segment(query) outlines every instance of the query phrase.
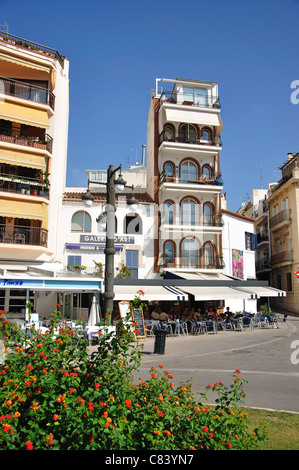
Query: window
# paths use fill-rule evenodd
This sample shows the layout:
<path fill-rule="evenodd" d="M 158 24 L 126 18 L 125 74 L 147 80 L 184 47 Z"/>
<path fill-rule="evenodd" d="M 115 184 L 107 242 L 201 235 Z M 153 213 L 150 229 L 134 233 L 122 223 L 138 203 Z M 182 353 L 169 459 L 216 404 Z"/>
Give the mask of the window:
<path fill-rule="evenodd" d="M 164 206 L 165 210 L 164 214 L 165 214 L 164 220 L 165 224 L 173 224 L 173 206 L 171 202 L 166 202 Z"/>
<path fill-rule="evenodd" d="M 195 239 L 186 239 L 182 241 L 181 256 L 181 264 L 183 268 L 197 268 L 199 263 L 198 262 L 198 245 Z"/>
<path fill-rule="evenodd" d="M 204 207 L 204 225 L 211 226 L 212 224 L 212 208 L 210 204 L 205 204 Z"/>
<path fill-rule="evenodd" d="M 257 251 L 257 235 L 252 233 L 245 232 L 245 249 L 251 251 Z"/>
<path fill-rule="evenodd" d="M 164 256 L 165 266 L 167 266 L 169 264 L 174 264 L 175 260 L 174 251 L 174 244 L 171 242 L 166 242 L 164 248 Z"/>
<path fill-rule="evenodd" d="M 67 257 L 68 269 L 69 270 L 73 270 L 71 269 L 75 266 L 81 266 L 81 256 L 71 255 Z M 78 269 L 78 273 L 79 272 L 82 270 Z"/>
<path fill-rule="evenodd" d="M 131 274 L 130 278 L 134 279 L 138 279 L 138 250 L 127 250 L 126 253 L 126 266 L 130 269 L 131 273 Z"/>
<path fill-rule="evenodd" d="M 203 177 L 209 179 L 213 178 L 212 177 L 212 171 L 210 166 L 206 165 L 204 165 L 202 170 L 203 172 Z"/>
<path fill-rule="evenodd" d="M 282 289 L 282 287 L 281 274 L 277 274 L 277 287 L 278 289 Z"/>
<path fill-rule="evenodd" d="M 201 105 L 203 106 L 207 106 L 207 91 L 206 89 L 187 87 L 183 87 L 183 101 L 192 102 L 195 104 Z"/>
<path fill-rule="evenodd" d="M 164 132 L 164 140 L 169 141 L 169 140 L 173 140 L 174 136 L 174 131 L 172 127 L 173 126 L 167 125 L 166 124 L 163 130 Z"/>
<path fill-rule="evenodd" d="M 187 198 L 189 199 L 184 199 L 182 203 L 181 204 L 181 224 L 184 225 L 195 225 L 198 223 L 197 210 L 197 205 L 194 200 Z"/>
<path fill-rule="evenodd" d="M 193 125 L 189 124 L 185 124 L 180 127 L 180 137 L 184 142 L 188 141 L 193 142 L 197 140 L 197 131 L 195 127 Z"/>
<path fill-rule="evenodd" d="M 202 140 L 206 141 L 210 141 L 211 140 L 210 137 L 210 131 L 206 129 L 204 129 L 202 133 Z"/>
<path fill-rule="evenodd" d="M 164 173 L 166 176 L 173 177 L 174 175 L 174 168 L 172 164 L 170 163 L 165 163 L 164 166 Z"/>
<path fill-rule="evenodd" d="M 141 217 L 137 214 L 130 214 L 132 215 L 127 215 L 125 218 L 125 228 L 124 233 L 129 234 L 142 234 L 142 222 Z"/>
<path fill-rule="evenodd" d="M 80 211 L 73 214 L 71 222 L 71 231 L 74 232 L 91 232 L 91 218 L 89 214 L 84 211 Z"/>
<path fill-rule="evenodd" d="M 211 243 L 206 243 L 204 247 L 204 263 L 205 267 L 213 266 L 213 247 Z"/>
<path fill-rule="evenodd" d="M 290 292 L 293 290 L 292 287 L 292 274 L 290 273 L 286 273 L 287 285 L 287 291 Z"/>
<path fill-rule="evenodd" d="M 194 162 L 190 161 L 184 161 L 181 165 L 181 183 L 187 183 L 190 181 L 198 181 L 198 170 L 197 166 Z"/>

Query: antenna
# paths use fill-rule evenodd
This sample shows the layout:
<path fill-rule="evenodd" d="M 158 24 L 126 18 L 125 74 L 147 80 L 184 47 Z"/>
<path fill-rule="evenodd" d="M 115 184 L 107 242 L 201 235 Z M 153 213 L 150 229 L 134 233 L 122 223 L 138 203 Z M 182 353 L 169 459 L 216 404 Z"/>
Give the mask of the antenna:
<path fill-rule="evenodd" d="M 0 25 L 0 27 L 3 27 L 6 31 L 7 34 L 8 32 L 8 26 L 4 20 L 4 25 Z"/>
<path fill-rule="evenodd" d="M 136 164 L 138 164 L 137 157 L 137 148 L 130 148 L 130 151 L 135 151 L 135 160 Z"/>
<path fill-rule="evenodd" d="M 262 168 L 262 164 L 260 164 L 260 170 L 261 184 L 261 189 L 263 189 L 263 179 Z"/>

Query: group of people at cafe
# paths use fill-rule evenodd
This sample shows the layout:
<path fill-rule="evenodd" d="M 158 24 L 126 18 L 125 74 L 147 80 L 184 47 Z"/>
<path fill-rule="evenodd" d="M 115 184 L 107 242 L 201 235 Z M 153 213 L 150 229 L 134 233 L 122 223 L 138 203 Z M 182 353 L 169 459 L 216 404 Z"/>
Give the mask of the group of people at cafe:
<path fill-rule="evenodd" d="M 199 321 L 216 320 L 217 321 L 225 320 L 232 321 L 236 316 L 231 312 L 229 307 L 227 307 L 225 312 L 219 314 L 212 306 L 203 314 L 200 308 L 197 309 L 193 308 L 190 309 L 186 308 L 180 313 L 176 312 L 171 308 L 167 313 L 159 306 L 161 305 L 156 304 L 151 311 L 151 313 L 145 311 L 145 318 L 152 320 L 164 322 L 173 321 L 177 320 L 184 321 L 192 320 L 196 322 Z"/>

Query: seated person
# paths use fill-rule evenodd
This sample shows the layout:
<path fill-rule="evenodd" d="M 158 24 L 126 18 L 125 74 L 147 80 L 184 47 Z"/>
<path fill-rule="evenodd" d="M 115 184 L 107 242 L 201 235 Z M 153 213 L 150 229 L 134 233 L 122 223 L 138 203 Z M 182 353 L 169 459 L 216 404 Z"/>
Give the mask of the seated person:
<path fill-rule="evenodd" d="M 158 306 L 155 306 L 154 309 L 151 314 L 151 319 L 154 320 L 159 320 L 160 318 L 159 309 L 158 311 Z"/>
<path fill-rule="evenodd" d="M 168 316 L 165 312 L 161 312 L 159 315 L 159 320 L 164 322 L 168 321 Z"/>

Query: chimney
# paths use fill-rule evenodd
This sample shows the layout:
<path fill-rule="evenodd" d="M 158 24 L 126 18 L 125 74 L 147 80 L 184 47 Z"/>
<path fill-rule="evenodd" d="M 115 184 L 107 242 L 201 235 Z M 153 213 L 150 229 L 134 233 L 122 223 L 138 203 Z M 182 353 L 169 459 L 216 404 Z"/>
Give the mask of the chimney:
<path fill-rule="evenodd" d="M 144 144 L 142 144 L 142 165 L 145 165 L 145 151 L 146 145 Z"/>
<path fill-rule="evenodd" d="M 292 157 L 293 159 L 293 153 L 290 153 L 289 151 L 288 155 L 288 159 L 289 161 Z"/>

